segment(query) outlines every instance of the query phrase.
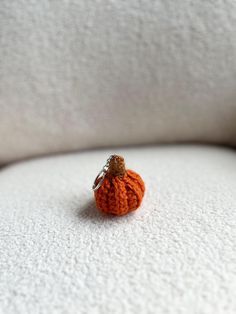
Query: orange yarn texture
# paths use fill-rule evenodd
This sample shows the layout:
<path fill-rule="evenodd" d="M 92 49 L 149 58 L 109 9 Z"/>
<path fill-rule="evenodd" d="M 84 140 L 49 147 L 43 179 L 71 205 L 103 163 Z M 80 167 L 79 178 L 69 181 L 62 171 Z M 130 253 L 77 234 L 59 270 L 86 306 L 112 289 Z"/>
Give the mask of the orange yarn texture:
<path fill-rule="evenodd" d="M 114 169 L 106 174 L 104 180 L 98 190 L 94 192 L 97 207 L 103 212 L 120 216 L 128 213 L 137 209 L 140 205 L 145 191 L 145 187 L 144 183 L 142 179 L 138 174 L 131 170 L 125 170 L 125 167 L 123 173 L 119 172 L 120 168 L 117 174 L 117 167 L 114 172 Z M 123 158 L 119 156 L 117 158 Z"/>

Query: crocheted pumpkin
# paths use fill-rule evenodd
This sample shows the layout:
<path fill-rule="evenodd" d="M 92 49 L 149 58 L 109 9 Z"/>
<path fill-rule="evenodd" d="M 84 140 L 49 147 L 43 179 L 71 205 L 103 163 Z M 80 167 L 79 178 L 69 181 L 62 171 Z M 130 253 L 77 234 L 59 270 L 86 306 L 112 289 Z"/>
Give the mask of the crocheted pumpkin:
<path fill-rule="evenodd" d="M 116 155 L 112 155 L 108 160 L 102 171 L 100 173 L 95 180 L 94 185 L 94 192 L 97 208 L 106 213 L 120 216 L 128 213 L 135 210 L 140 206 L 142 199 L 144 195 L 145 187 L 144 183 L 142 179 L 138 174 L 131 170 L 126 170 L 125 167 L 124 158 L 120 156 Z"/>

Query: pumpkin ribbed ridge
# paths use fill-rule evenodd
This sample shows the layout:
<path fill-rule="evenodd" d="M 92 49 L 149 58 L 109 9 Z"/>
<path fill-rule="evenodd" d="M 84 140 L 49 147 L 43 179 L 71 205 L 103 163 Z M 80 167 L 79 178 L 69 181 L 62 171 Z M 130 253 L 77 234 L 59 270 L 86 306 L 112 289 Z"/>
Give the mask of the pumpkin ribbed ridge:
<path fill-rule="evenodd" d="M 116 176 L 112 178 L 106 176 L 100 188 L 94 192 L 97 207 L 102 211 L 109 214 L 119 215 L 124 215 L 128 213 L 137 209 L 140 205 L 144 194 L 145 188 L 144 182 L 138 174 L 131 170 L 127 170 L 123 177 Z"/>

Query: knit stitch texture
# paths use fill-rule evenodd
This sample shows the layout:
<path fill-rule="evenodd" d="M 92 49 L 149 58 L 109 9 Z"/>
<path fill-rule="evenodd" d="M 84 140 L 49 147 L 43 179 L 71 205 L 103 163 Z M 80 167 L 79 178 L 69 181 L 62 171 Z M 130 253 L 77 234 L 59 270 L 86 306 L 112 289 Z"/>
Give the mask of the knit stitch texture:
<path fill-rule="evenodd" d="M 96 206 L 102 211 L 106 213 L 120 216 L 128 213 L 137 209 L 140 205 L 145 191 L 145 187 L 144 183 L 142 179 L 138 174 L 131 170 L 127 170 L 124 176 L 121 178 L 117 176 L 110 178 L 106 176 L 101 187 L 95 192 Z"/>

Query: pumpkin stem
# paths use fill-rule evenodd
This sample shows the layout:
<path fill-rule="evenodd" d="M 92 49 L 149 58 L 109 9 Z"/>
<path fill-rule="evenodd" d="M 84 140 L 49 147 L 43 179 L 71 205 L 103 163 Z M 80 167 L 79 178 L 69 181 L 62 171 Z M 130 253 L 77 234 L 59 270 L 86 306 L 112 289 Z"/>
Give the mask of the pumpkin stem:
<path fill-rule="evenodd" d="M 109 164 L 108 173 L 112 176 L 116 176 L 123 177 L 126 172 L 124 158 L 121 156 L 116 155 L 112 155 Z"/>

